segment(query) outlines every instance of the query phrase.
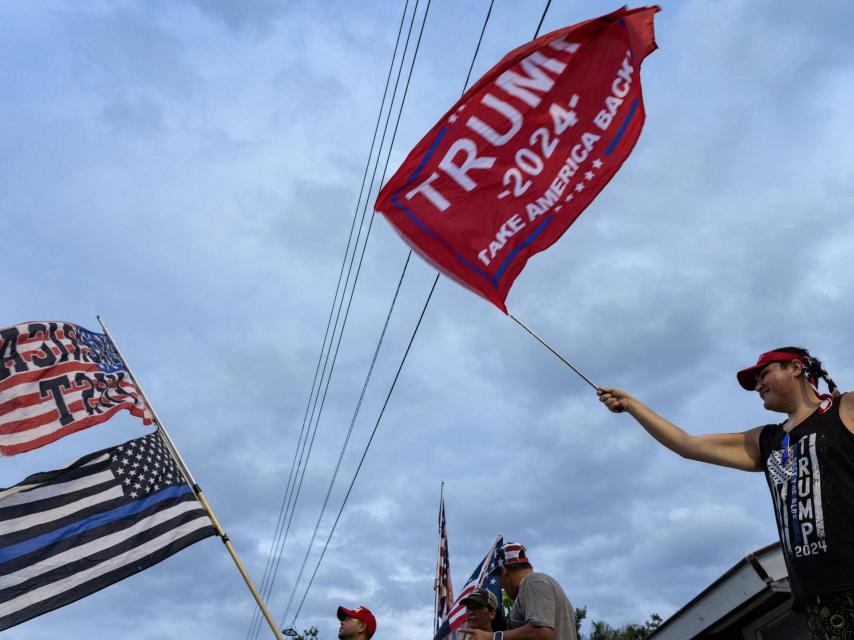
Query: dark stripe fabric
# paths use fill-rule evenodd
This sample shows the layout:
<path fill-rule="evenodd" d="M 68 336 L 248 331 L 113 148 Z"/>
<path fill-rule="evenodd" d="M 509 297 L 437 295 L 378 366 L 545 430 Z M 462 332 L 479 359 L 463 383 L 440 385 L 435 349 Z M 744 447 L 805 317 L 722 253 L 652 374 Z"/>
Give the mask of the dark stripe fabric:
<path fill-rule="evenodd" d="M 148 436 L 88 455 L 64 469 L 32 475 L 14 487 L 0 490 L 0 631 L 75 601 L 149 567 L 200 540 L 216 534 L 215 529 L 156 432 Z"/>

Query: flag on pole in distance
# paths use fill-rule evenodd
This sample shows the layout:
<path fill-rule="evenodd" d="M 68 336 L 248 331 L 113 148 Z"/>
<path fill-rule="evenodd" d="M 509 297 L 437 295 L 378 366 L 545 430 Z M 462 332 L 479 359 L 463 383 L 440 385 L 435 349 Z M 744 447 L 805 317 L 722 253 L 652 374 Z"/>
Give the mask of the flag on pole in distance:
<path fill-rule="evenodd" d="M 610 180 L 631 152 L 640 134 L 645 117 L 640 80 L 640 62 L 656 48 L 652 19 L 659 7 L 624 9 L 546 34 L 510 52 L 467 91 L 416 146 L 381 191 L 375 205 L 414 250 L 448 276 L 486 298 L 506 313 L 505 300 L 511 285 L 530 257 L 554 244 Z"/>
<path fill-rule="evenodd" d="M 64 469 L 35 474 L 13 487 L 0 490 L 0 631 L 68 604 L 154 565 L 197 541 L 216 534 L 214 527 L 156 432 L 116 447 L 89 454 Z"/>
<path fill-rule="evenodd" d="M 502 558 L 503 550 L 503 537 L 499 536 L 494 545 L 474 570 L 451 606 L 448 614 L 441 622 L 433 640 L 442 640 L 464 625 L 466 618 L 466 606 L 460 603 L 473 591 L 479 588 L 488 588 L 495 594 L 499 605 L 502 601 L 501 588 L 496 577 L 490 574 L 497 569 Z"/>
<path fill-rule="evenodd" d="M 114 346 L 106 335 L 92 332 L 75 324 L 64 322 L 31 322 L 0 329 L 0 455 L 10 456 L 44 446 L 74 432 L 105 422 L 121 409 L 126 409 L 149 425 L 152 420 L 137 389 Z"/>
<path fill-rule="evenodd" d="M 439 542 L 436 583 L 435 587 L 437 592 L 436 623 L 436 630 L 440 626 L 442 621 L 449 613 L 454 600 L 450 566 L 447 530 L 445 515 L 444 502 L 443 497 L 440 502 L 439 523 Z"/>

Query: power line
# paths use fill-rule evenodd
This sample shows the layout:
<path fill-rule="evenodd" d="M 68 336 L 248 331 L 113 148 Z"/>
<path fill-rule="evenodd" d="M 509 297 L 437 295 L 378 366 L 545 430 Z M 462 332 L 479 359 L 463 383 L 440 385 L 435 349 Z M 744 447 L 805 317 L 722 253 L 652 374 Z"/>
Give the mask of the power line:
<path fill-rule="evenodd" d="M 362 401 L 384 338 L 406 270 L 412 252 L 409 253 L 399 279 L 398 287 L 388 311 L 384 326 L 375 349 L 374 355 L 368 372 L 343 445 L 339 457 L 335 470 L 317 520 L 314 531 L 306 551 L 297 579 L 294 584 L 285 612 L 282 618 L 282 625 L 286 620 L 313 546 L 314 541 L 328 503 L 339 469 L 361 406 Z M 391 154 L 398 130 L 407 96 L 431 4 L 429 0 L 423 16 L 419 32 L 399 108 L 395 125 L 389 145 L 382 175 L 380 181 L 380 185 L 384 182 Z M 362 266 L 373 221 L 373 215 L 369 222 L 356 273 L 353 292 Z M 353 296 L 351 295 L 345 315 L 345 325 L 348 318 Z M 410 23 L 410 33 L 418 7 L 417 2 L 413 15 L 413 23 Z"/>
<path fill-rule="evenodd" d="M 296 579 L 280 624 L 281 627 L 286 620 L 309 557 L 332 492 L 346 450 L 375 365 L 398 297 L 411 256 L 411 251 L 406 260 L 379 339 L 354 412 L 343 444 L 325 497 L 319 514 L 298 575 Z"/>
<path fill-rule="evenodd" d="M 546 5 L 544 9 L 539 22 L 536 30 L 533 39 L 537 38 L 541 29 L 545 18 L 551 3 L 551 0 L 547 0 Z"/>
<path fill-rule="evenodd" d="M 351 493 L 363 464 L 377 431 L 384 413 L 401 372 L 406 359 L 414 341 L 415 336 L 420 326 L 425 314 L 430 300 L 436 287 L 438 280 L 438 274 L 432 285 L 408 344 L 387 394 L 368 441 L 363 450 L 361 458 L 352 478 L 349 486 L 324 545 L 314 569 L 312 575 L 300 601 L 298 608 L 291 623 L 291 627 L 293 628 L 300 613 L 327 550 L 332 537 Z M 473 57 L 467 76 L 463 92 L 464 93 L 470 79 L 475 60 L 478 54 L 492 10 L 494 4 L 494 0 L 492 0 L 488 9 L 475 50 Z M 405 265 L 401 274 L 401 282 L 411 255 L 411 250 L 407 256 Z M 394 300 L 393 300 L 386 319 L 386 327 L 394 306 Z M 430 7 L 429 0 L 424 19 L 426 23 L 426 14 Z M 282 619 L 282 625 L 287 617 L 287 610 Z M 307 553 L 303 563 L 303 568 L 309 555 Z M 413 65 L 410 69 L 410 80 L 414 64 L 413 59 Z M 379 349 L 379 343 L 374 358 L 375 360 Z M 424 22 L 422 22 L 422 28 L 421 32 L 423 35 Z M 385 177 L 385 168 L 383 174 L 383 181 Z M 419 43 L 420 45 L 421 34 L 419 34 Z M 368 380 L 366 378 L 365 385 L 366 387 Z M 386 163 L 386 170 L 388 165 L 388 160 Z M 397 124 L 395 130 L 395 135 L 397 130 Z M 371 369 L 374 367 L 372 361 Z M 365 388 L 363 385 L 363 395 Z M 316 535 L 317 527 L 314 531 Z M 361 396 L 359 403 L 361 405 Z M 319 526 L 320 520 L 317 521 Z M 407 89 L 409 82 L 407 81 Z M 324 509 L 326 505 L 324 502 Z M 312 544 L 314 539 L 313 535 Z"/>
<path fill-rule="evenodd" d="M 318 395 L 315 396 L 309 420 L 309 426 L 313 421 L 314 427 L 308 426 L 311 433 L 306 459 L 306 463 L 299 472 L 302 459 L 302 454 L 300 458 L 300 462 L 297 466 L 297 471 L 299 478 L 292 500 L 286 509 L 286 515 L 287 524 L 285 525 L 284 534 L 279 545 L 279 550 L 283 546 L 289 532 L 295 513 L 296 505 L 307 469 L 320 419 L 323 409 L 340 347 L 341 342 L 348 317 L 364 257 L 368 238 L 370 234 L 371 224 L 369 224 L 365 237 L 359 262 L 350 292 L 346 310 L 332 358 L 331 365 L 329 365 L 329 357 L 332 347 L 327 352 L 320 378 L 323 387 L 322 397 L 318 410 L 317 400 L 320 395 L 320 387 L 318 387 Z M 399 84 L 406 53 L 409 47 L 409 43 L 418 9 L 418 1 L 416 1 L 409 27 L 400 65 L 392 94 L 391 103 L 393 105 Z M 371 179 L 368 194 L 372 191 L 385 139 L 388 131 L 392 110 L 390 105 L 379 146 L 379 149 Z M 281 560 L 281 553 L 278 554 L 272 572 L 268 590 L 271 591 L 277 574 L 279 564 Z M 368 200 L 365 200 L 362 217 L 356 237 L 356 248 L 364 226 L 364 221 L 367 211 Z M 344 286 L 345 296 L 352 272 L 353 264 L 355 260 L 355 248 L 353 259 L 350 264 Z M 343 307 L 343 296 L 342 303 L 338 310 L 332 332 L 334 338 L 341 316 L 341 311 Z M 329 366 L 329 374 L 324 385 L 322 381 L 326 373 L 327 366 Z M 400 115 L 394 130 L 396 136 Z M 417 56 L 418 47 L 416 46 L 414 57 Z M 405 101 L 406 92 L 405 90 L 403 100 Z M 303 450 L 305 450 L 305 442 L 303 442 Z M 385 166 L 388 167 L 388 158 Z M 411 80 L 411 68 L 409 78 Z M 414 64 L 415 57 L 411 63 Z M 402 110 L 403 102 L 400 107 Z"/>
<path fill-rule="evenodd" d="M 405 0 L 404 6 L 391 59 L 371 144 L 365 167 L 346 246 L 320 352 L 316 366 L 312 385 L 291 467 L 265 569 L 261 589 L 266 599 L 271 592 L 287 533 L 282 536 L 282 529 L 293 498 L 293 483 L 301 465 L 305 445 L 306 425 L 313 397 L 316 404 L 316 391 L 321 362 L 326 351 L 328 358 L 327 341 L 334 312 L 337 305 L 341 283 L 350 248 L 353 243 L 353 234 L 361 203 L 382 117 L 384 111 L 392 74 L 403 31 L 409 0 Z M 253 615 L 247 639 L 257 635 L 260 627 L 260 616 L 256 610 Z M 390 114 L 394 98 L 393 96 L 388 108 Z M 353 260 L 356 253 L 356 245 L 353 249 Z M 404 51 L 399 64 L 403 64 Z M 377 152 L 377 163 L 379 159 L 380 148 Z M 297 462 L 298 454 L 300 460 L 298 467 Z M 342 292 L 341 305 L 344 294 Z"/>
<path fill-rule="evenodd" d="M 441 274 L 437 273 L 421 311 L 417 322 L 388 391 L 384 402 L 371 433 L 370 437 L 363 450 L 361 458 L 352 478 L 349 486 L 332 526 L 308 584 L 304 592 L 297 610 L 290 626 L 294 626 L 303 606 L 327 550 L 332 537 L 354 486 L 359 473 L 375 436 L 391 397 L 403 367 L 410 351 L 416 335 L 420 327 L 438 282 L 440 275 Z M 475 58 L 479 50 L 492 9 L 495 0 L 492 0 L 475 50 Z M 534 39 L 538 36 L 546 15 L 550 6 L 551 0 L 547 0 L 546 4 L 535 32 Z M 412 252 L 409 252 L 401 277 L 402 278 L 408 264 Z M 395 294 L 386 322 L 387 323 L 392 311 L 396 298 Z M 473 60 L 466 83 L 469 81 L 474 62 Z M 428 1 L 427 11 L 429 11 L 430 2 Z M 423 32 L 424 23 L 422 23 L 422 34 Z M 285 617 L 283 617 L 282 623 L 283 625 Z M 426 10 L 425 12 L 425 22 L 426 20 Z M 412 70 L 410 69 L 410 79 Z M 377 353 L 379 348 L 378 344 Z M 371 370 L 373 366 L 372 362 Z"/>
<path fill-rule="evenodd" d="M 468 88 L 475 62 L 477 58 L 489 19 L 490 19 L 494 3 L 494 0 L 491 0 L 481 31 L 469 68 L 461 95 L 465 93 L 466 89 Z"/>
<path fill-rule="evenodd" d="M 416 325 L 400 363 L 368 441 L 365 447 L 344 499 L 325 543 L 322 551 L 293 620 L 292 627 L 295 623 L 315 578 L 318 570 L 327 550 L 332 537 L 351 493 L 354 485 L 374 438 L 385 410 L 387 406 L 408 354 L 414 341 L 415 336 L 423 318 L 438 281 L 438 275 L 433 283 Z"/>
<path fill-rule="evenodd" d="M 363 242 L 359 261 L 350 291 L 345 312 L 342 321 L 343 298 L 338 310 L 333 328 L 334 337 L 340 320 L 341 328 L 335 340 L 335 349 L 327 352 L 321 376 L 322 381 L 326 372 L 327 364 L 329 364 L 329 372 L 323 387 L 322 398 L 319 389 L 309 422 L 312 433 L 306 463 L 302 470 L 296 492 L 296 498 L 298 499 L 312 450 L 318 426 L 323 410 L 346 326 L 356 287 L 359 277 L 373 218 L 371 217 Z M 420 0 L 416 0 L 415 7 L 410 22 L 403 53 L 392 93 L 392 106 L 397 92 L 403 66 Z M 344 296 L 347 296 L 347 290 L 355 261 L 355 256 L 366 218 L 368 200 L 365 200 L 359 227 L 356 238 L 356 248 L 345 279 Z M 372 192 L 381 155 L 391 118 L 392 109 L 387 113 L 378 153 L 371 178 L 368 195 Z M 295 500 L 293 504 L 285 531 L 285 536 L 289 530 L 295 512 L 296 504 Z M 331 365 L 328 361 L 331 353 Z M 321 398 L 318 406 L 317 397 Z"/>
<path fill-rule="evenodd" d="M 341 320 L 341 329 L 336 340 L 331 362 L 319 405 L 316 401 L 320 393 L 319 388 L 309 421 L 311 434 L 305 466 L 303 466 L 296 489 L 285 529 L 284 536 L 286 538 L 290 529 L 296 509 L 296 503 L 299 497 L 318 428 L 337 359 L 341 343 L 355 292 L 355 288 L 358 281 L 371 227 L 370 222 L 362 245 L 359 263 L 356 270 L 342 322 L 340 313 L 343 308 L 343 298 L 338 310 L 333 328 L 333 337 Z M 417 0 L 412 14 L 400 64 L 392 93 L 390 107 L 387 113 L 379 148 L 368 191 L 368 196 L 372 191 L 390 121 L 394 102 L 400 80 L 405 59 L 418 9 L 419 0 Z M 355 253 L 358 249 L 359 240 L 361 236 L 367 211 L 368 200 L 366 199 L 363 206 L 362 216 L 356 238 L 356 248 L 345 279 L 344 296 L 347 296 L 347 290 L 355 261 Z M 332 346 L 327 353 L 320 379 L 323 380 L 332 350 Z M 281 560 L 281 554 L 276 561 L 276 574 Z M 273 581 L 276 577 L 274 572 Z"/>

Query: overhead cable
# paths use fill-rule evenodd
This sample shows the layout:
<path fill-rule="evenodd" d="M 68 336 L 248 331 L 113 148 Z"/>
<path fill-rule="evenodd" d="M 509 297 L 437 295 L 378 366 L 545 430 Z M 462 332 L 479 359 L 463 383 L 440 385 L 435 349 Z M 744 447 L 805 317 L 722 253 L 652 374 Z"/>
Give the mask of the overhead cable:
<path fill-rule="evenodd" d="M 347 290 L 355 260 L 355 254 L 350 263 L 345 281 L 345 297 L 349 295 L 342 321 L 343 298 L 338 310 L 333 328 L 333 337 L 340 322 L 342 327 L 334 340 L 334 351 L 328 351 L 321 375 L 322 381 L 328 364 L 329 372 L 322 384 L 323 389 L 319 404 L 315 402 L 309 421 L 311 433 L 305 464 L 302 468 L 285 528 L 284 539 L 288 535 L 296 510 L 296 503 L 299 497 L 313 447 L 337 359 L 359 277 L 371 228 L 370 223 L 363 239 L 359 262 L 348 295 Z M 403 61 L 407 53 L 414 23 L 418 8 L 419 0 L 416 0 L 415 7 L 411 18 L 398 73 L 392 93 L 392 106 L 396 95 L 402 70 Z M 387 113 L 379 148 L 381 153 L 387 133 L 392 111 L 391 107 Z M 357 249 L 367 214 L 367 199 L 364 206 L 357 234 L 356 243 Z M 375 163 L 368 194 L 372 191 L 380 159 L 378 154 Z M 280 554 L 276 561 L 276 571 L 281 560 Z M 328 358 L 332 353 L 331 364 Z M 275 572 L 272 579 L 275 580 Z"/>
<path fill-rule="evenodd" d="M 405 351 L 402 357 L 368 441 L 364 448 L 359 462 L 325 543 L 291 624 L 292 629 L 294 627 L 310 590 L 347 502 L 382 419 L 402 370 L 436 287 L 441 274 L 437 273 L 424 304 Z M 480 47 L 494 2 L 492 0 L 475 50 L 475 58 Z M 547 0 L 535 33 L 534 38 L 538 36 L 552 0 Z M 474 61 L 470 67 L 466 83 L 468 85 L 473 67 Z M 409 252 L 401 277 L 406 270 L 411 252 Z M 429 12 L 429 0 L 427 9 Z M 390 316 L 392 308 L 389 312 Z"/>
<path fill-rule="evenodd" d="M 332 537 L 340 519 L 378 428 L 383 415 L 400 374 L 404 363 L 414 341 L 415 336 L 423 318 L 438 281 L 438 277 L 434 281 L 403 356 L 401 360 L 394 378 L 388 391 L 383 405 L 374 426 L 369 439 L 363 450 L 360 460 L 324 545 L 313 571 L 312 575 L 301 598 L 300 603 L 291 623 L 291 627 L 294 627 L 325 555 Z M 486 14 L 465 83 L 463 93 L 469 82 L 474 64 L 479 51 L 492 10 L 495 1 L 492 0 Z M 411 254 L 411 250 L 407 256 L 401 275 L 401 281 L 408 265 Z M 386 320 L 386 326 L 394 306 L 394 299 Z M 410 69 L 410 76 L 407 82 L 407 90 L 414 65 L 414 60 L 413 65 Z M 424 22 L 422 22 L 421 34 L 419 34 L 419 45 L 423 32 Z M 383 174 L 383 183 L 388 165 L 388 159 Z M 363 395 L 368 379 L 366 378 L 362 393 Z M 283 625 L 288 615 L 284 615 L 282 621 Z M 430 5 L 428 0 L 428 5 L 425 14 L 425 18 Z M 357 407 L 356 414 L 361 403 L 361 398 Z M 375 358 L 380 346 L 378 343 Z M 397 131 L 397 124 L 395 130 L 395 136 Z M 355 413 L 353 418 L 355 422 Z"/>
<path fill-rule="evenodd" d="M 261 590 L 264 599 L 268 598 L 272 589 L 287 534 L 282 533 L 287 514 L 294 500 L 294 482 L 301 466 L 305 449 L 309 411 L 314 405 L 319 394 L 318 376 L 325 352 L 328 356 L 327 341 L 329 337 L 329 331 L 336 306 L 340 310 L 344 294 L 339 305 L 338 297 L 344 272 L 354 237 L 353 233 L 355 228 L 375 147 L 380 124 L 385 107 L 389 86 L 401 40 L 405 18 L 410 0 L 405 0 L 404 6 L 390 63 L 380 106 L 368 156 L 366 161 L 360 189 L 353 215 L 348 239 L 331 306 L 321 349 L 315 369 L 314 377 L 290 471 L 264 573 Z M 262 620 L 255 609 L 246 640 L 257 637 Z M 350 265 L 356 254 L 356 246 L 354 246 Z M 394 97 L 393 95 L 388 107 L 390 113 Z M 379 160 L 380 148 L 377 152 L 377 163 Z M 400 59 L 401 66 L 406 51 Z M 366 197 L 370 197 L 370 188 Z"/>
<path fill-rule="evenodd" d="M 286 620 L 304 570 L 313 547 L 314 542 L 340 468 L 340 465 L 347 447 L 385 335 L 409 261 L 410 256 L 408 255 L 399 278 L 398 286 L 386 316 L 385 324 L 379 337 L 369 369 L 363 384 L 362 390 L 349 426 L 327 493 L 316 522 L 315 528 L 304 557 L 297 579 L 294 584 L 286 609 L 282 617 L 282 625 Z M 384 182 L 389 162 L 390 155 L 395 141 L 418 53 L 430 7 L 429 0 L 422 19 L 418 38 L 415 47 L 394 128 L 387 152 L 384 168 L 380 181 L 380 185 Z M 365 235 L 365 239 L 356 272 L 356 281 L 361 270 L 370 233 L 372 228 L 373 216 L 372 216 Z M 345 315 L 345 323 L 349 313 L 352 300 L 351 294 Z M 418 7 L 416 2 L 415 12 L 417 13 Z"/>

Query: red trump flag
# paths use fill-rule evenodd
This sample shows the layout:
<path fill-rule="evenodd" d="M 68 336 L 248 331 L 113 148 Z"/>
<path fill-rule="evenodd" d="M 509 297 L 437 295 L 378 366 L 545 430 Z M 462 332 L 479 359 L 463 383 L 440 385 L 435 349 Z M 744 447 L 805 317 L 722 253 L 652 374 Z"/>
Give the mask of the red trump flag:
<path fill-rule="evenodd" d="M 504 301 L 512 284 L 530 257 L 554 244 L 610 180 L 631 152 L 640 134 L 645 117 L 639 74 L 641 61 L 656 48 L 652 19 L 659 7 L 624 9 L 546 34 L 510 52 L 466 92 L 417 145 L 381 191 L 375 206 L 416 251 L 449 277 L 466 286 L 507 312 Z"/>

